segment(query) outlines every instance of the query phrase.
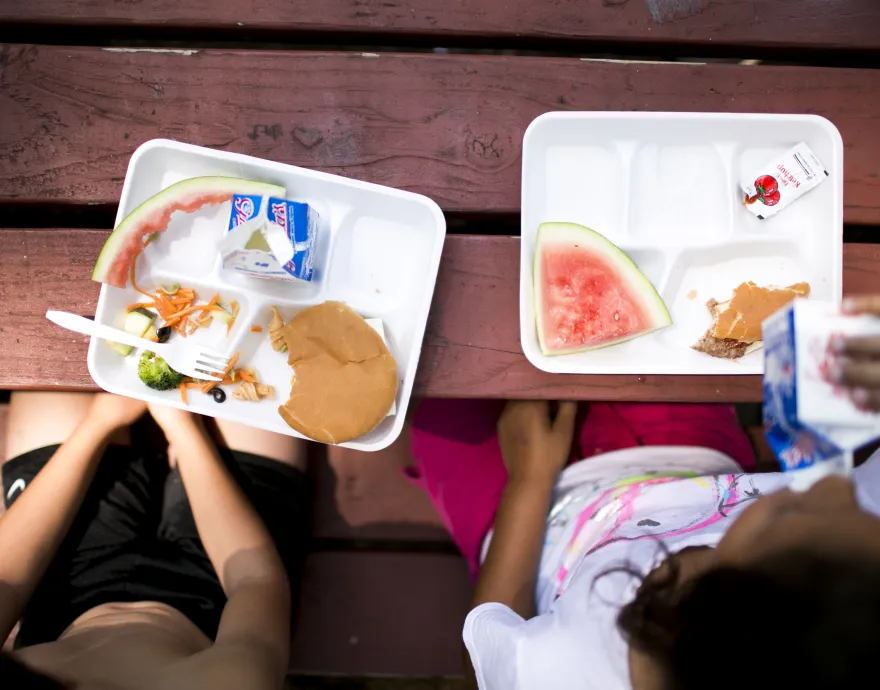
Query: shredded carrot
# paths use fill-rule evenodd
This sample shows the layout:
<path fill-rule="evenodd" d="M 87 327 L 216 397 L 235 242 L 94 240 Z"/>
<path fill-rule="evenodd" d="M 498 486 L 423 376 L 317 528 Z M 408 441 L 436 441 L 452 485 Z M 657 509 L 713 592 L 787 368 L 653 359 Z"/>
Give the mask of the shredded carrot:
<path fill-rule="evenodd" d="M 189 381 L 185 383 L 185 384 L 187 388 L 202 388 L 205 384 L 201 382 L 197 381 Z"/>
<path fill-rule="evenodd" d="M 208 303 L 196 306 L 197 292 L 191 288 L 178 288 L 174 294 L 168 295 L 159 288 L 155 294 L 143 290 L 135 280 L 137 259 L 154 238 L 150 236 L 133 256 L 129 272 L 129 278 L 134 289 L 152 301 L 147 302 L 133 303 L 127 307 L 126 312 L 138 308 L 154 307 L 164 321 L 164 327 L 172 327 L 174 331 L 184 336 L 193 334 L 198 328 L 210 326 L 211 321 L 210 312 L 215 310 L 226 311 L 217 304 L 221 295 L 215 294 Z M 227 327 L 227 334 L 231 331 L 232 325 L 239 309 L 238 302 L 231 301 L 233 318 Z M 198 311 L 198 316 L 192 321 L 187 317 Z"/>
<path fill-rule="evenodd" d="M 239 369 L 238 373 L 242 380 L 249 383 L 255 383 L 256 381 L 255 377 L 249 372 L 245 369 Z"/>
<path fill-rule="evenodd" d="M 128 312 L 138 308 L 155 307 L 154 303 L 150 302 L 138 302 L 130 304 L 126 307 L 125 311 Z"/>
<path fill-rule="evenodd" d="M 216 305 L 220 297 L 219 293 L 214 295 L 208 303 L 203 309 L 201 313 L 198 318 L 200 319 L 203 318 L 210 313 L 211 309 Z"/>
<path fill-rule="evenodd" d="M 233 299 L 230 303 L 231 309 L 231 314 L 232 318 L 227 326 L 227 336 L 230 332 L 233 327 L 239 311 L 239 303 Z"/>
<path fill-rule="evenodd" d="M 210 381 L 203 385 L 201 389 L 202 393 L 207 394 L 220 382 L 216 381 Z"/>
<path fill-rule="evenodd" d="M 133 256 L 129 272 L 132 285 L 136 291 L 150 298 L 154 298 L 154 295 L 143 290 L 138 286 L 135 279 L 136 263 L 137 258 L 139 257 L 143 250 L 142 248 Z"/>
<path fill-rule="evenodd" d="M 184 405 L 188 405 L 187 394 L 187 385 L 182 381 L 179 386 L 180 394 Z"/>
<path fill-rule="evenodd" d="M 164 318 L 172 313 L 176 310 L 174 306 L 165 295 L 160 292 L 156 295 L 155 304 L 160 313 Z"/>
<path fill-rule="evenodd" d="M 236 352 L 230 359 L 226 369 L 225 368 L 224 374 L 230 373 L 237 362 L 239 358 L 240 352 Z"/>
<path fill-rule="evenodd" d="M 196 306 L 191 306 L 183 309 L 173 314 L 169 315 L 168 321 L 173 321 L 177 319 L 188 315 L 200 309 L 200 307 Z"/>
<path fill-rule="evenodd" d="M 262 327 L 257 324 L 255 324 L 250 327 L 250 332 L 253 332 L 258 333 L 263 331 Z"/>

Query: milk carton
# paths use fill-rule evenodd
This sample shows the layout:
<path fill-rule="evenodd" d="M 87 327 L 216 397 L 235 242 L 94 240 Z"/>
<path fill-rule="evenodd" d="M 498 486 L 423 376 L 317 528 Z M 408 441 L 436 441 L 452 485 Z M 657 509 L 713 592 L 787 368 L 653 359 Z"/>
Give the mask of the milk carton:
<path fill-rule="evenodd" d="M 250 195 L 234 195 L 227 233 L 219 244 L 224 269 L 236 271 L 252 277 L 293 281 L 311 281 L 314 274 L 313 267 L 319 216 L 308 204 L 279 198 Z"/>
<path fill-rule="evenodd" d="M 847 474 L 852 467 L 852 452 L 880 436 L 880 415 L 858 409 L 852 401 L 847 389 L 828 380 L 828 371 L 835 358 L 830 346 L 833 338 L 849 336 L 880 336 L 880 319 L 870 316 L 841 316 L 838 306 L 832 303 L 799 298 L 765 320 L 762 326 L 765 356 L 765 370 L 763 382 L 763 403 L 764 425 L 768 441 L 784 471 L 799 470 L 792 488 L 804 489 L 821 477 L 831 474 Z"/>

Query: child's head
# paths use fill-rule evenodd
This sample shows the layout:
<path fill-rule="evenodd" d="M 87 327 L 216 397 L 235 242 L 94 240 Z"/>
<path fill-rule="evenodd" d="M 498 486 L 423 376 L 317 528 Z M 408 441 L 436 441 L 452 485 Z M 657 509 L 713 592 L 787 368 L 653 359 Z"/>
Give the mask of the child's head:
<path fill-rule="evenodd" d="M 826 690 L 872 686 L 880 661 L 880 519 L 859 510 L 850 482 L 827 478 L 802 495 L 785 491 L 759 499 L 743 513 L 714 550 L 692 550 L 675 555 L 645 579 L 635 599 L 622 610 L 618 621 L 641 667 L 652 671 L 638 675 L 651 681 L 638 683 L 662 690 L 748 688 L 752 690 L 788 688 Z"/>

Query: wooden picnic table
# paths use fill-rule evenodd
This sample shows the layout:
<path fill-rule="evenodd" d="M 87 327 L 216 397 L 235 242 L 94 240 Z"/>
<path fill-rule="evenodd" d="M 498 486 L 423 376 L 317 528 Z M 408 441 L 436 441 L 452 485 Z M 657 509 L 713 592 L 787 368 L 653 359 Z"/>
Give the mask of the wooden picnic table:
<path fill-rule="evenodd" d="M 414 394 L 453 397 L 537 397 L 649 401 L 756 401 L 761 391 L 756 376 L 566 376 L 541 373 L 527 362 L 520 347 L 518 313 L 521 136 L 534 117 L 552 110 L 648 110 L 824 114 L 840 129 L 844 142 L 844 291 L 849 293 L 880 292 L 880 79 L 880 2 L 869 0 L 806 3 L 801 0 L 626 0 L 537 2 L 489 0 L 264 0 L 259 3 L 157 0 L 147 3 L 104 0 L 0 0 L 0 389 L 93 389 L 85 364 L 86 339 L 59 331 L 43 318 L 49 307 L 93 315 L 99 287 L 88 279 L 98 250 L 110 230 L 130 154 L 143 141 L 163 137 L 295 164 L 426 194 L 442 205 L 449 228 Z M 447 675 L 460 672 L 459 632 L 468 597 L 465 572 L 422 497 L 396 475 L 406 448 L 399 444 L 369 460 L 337 448 L 329 451 L 337 482 L 324 464 L 318 472 L 317 540 L 303 592 L 303 619 L 294 645 L 293 668 L 305 672 Z M 424 630 L 424 621 L 435 622 L 433 637 Z"/>

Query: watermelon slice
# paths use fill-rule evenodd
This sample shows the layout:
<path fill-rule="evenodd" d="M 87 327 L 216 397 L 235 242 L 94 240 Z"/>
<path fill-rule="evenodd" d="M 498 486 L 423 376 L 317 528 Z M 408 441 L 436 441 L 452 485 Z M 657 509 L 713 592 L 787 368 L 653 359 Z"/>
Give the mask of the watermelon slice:
<path fill-rule="evenodd" d="M 217 204 L 229 200 L 236 194 L 284 197 L 286 191 L 284 187 L 266 183 L 230 177 L 208 176 L 192 178 L 173 184 L 145 201 L 125 217 L 114 230 L 106 241 L 93 270 L 92 279 L 118 287 L 126 287 L 128 280 L 128 275 L 132 260 L 143 247 L 146 237 L 157 232 L 163 232 L 167 227 L 174 211 L 192 212 L 208 204 Z"/>
<path fill-rule="evenodd" d="M 669 312 L 652 284 L 625 253 L 601 235 L 586 227 L 572 223 L 542 223 L 538 229 L 534 268 L 535 305 L 538 340 L 544 355 L 561 355 L 609 346 L 646 334 L 672 324 Z"/>

